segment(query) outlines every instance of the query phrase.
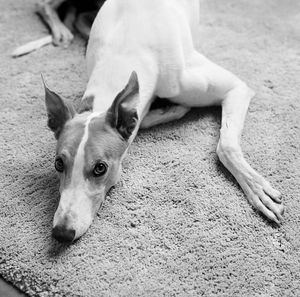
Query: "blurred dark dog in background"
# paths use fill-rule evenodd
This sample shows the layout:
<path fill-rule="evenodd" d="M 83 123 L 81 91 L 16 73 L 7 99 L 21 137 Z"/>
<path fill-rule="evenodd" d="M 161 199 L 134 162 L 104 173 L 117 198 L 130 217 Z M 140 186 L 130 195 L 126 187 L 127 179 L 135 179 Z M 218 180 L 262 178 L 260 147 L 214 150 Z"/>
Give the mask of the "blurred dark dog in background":
<path fill-rule="evenodd" d="M 75 30 L 77 30 L 86 40 L 88 38 L 92 24 L 99 10 L 105 1 L 106 0 L 38 0 L 40 1 L 36 4 L 37 12 L 49 28 L 52 35 L 52 42 L 56 45 L 67 47 L 73 39 Z"/>

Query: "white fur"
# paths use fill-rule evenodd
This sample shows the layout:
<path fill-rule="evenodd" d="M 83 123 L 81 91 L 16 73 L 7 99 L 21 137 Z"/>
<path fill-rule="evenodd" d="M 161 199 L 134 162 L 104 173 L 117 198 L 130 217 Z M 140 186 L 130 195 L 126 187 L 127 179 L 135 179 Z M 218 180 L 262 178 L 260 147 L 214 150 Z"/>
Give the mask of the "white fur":
<path fill-rule="evenodd" d="M 126 84 L 131 73 L 134 69 L 138 74 L 140 86 L 140 99 L 139 114 L 141 119 L 146 113 L 152 96 L 173 97 L 180 93 L 180 78 L 185 65 L 194 49 L 194 43 L 191 32 L 196 32 L 199 19 L 199 0 L 132 0 L 126 1 L 110 0 L 105 3 L 96 18 L 91 31 L 87 52 L 87 64 L 89 80 L 84 97 L 92 94 L 96 97 L 94 111 L 104 111 L 108 109 L 116 95 Z"/>
<path fill-rule="evenodd" d="M 85 127 L 83 136 L 78 148 L 76 155 L 74 159 L 73 171 L 72 172 L 71 183 L 72 187 L 84 187 L 85 183 L 83 175 L 83 170 L 85 163 L 85 150 L 86 142 L 88 141 L 89 133 L 89 125 L 92 119 L 100 115 L 100 113 L 96 112 L 92 112 L 88 117 L 85 124 Z"/>

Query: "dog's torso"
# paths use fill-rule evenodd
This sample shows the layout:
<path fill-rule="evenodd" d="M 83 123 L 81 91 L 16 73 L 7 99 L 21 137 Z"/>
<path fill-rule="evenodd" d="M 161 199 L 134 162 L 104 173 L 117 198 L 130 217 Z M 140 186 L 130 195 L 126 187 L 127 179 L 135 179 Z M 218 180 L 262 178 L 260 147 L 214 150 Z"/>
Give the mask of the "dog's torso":
<path fill-rule="evenodd" d="M 182 101 L 183 88 L 181 82 L 184 71 L 193 64 L 193 56 L 196 51 L 195 46 L 197 42 L 197 34 L 199 19 L 199 0 L 130 0 L 125 2 L 118 0 L 112 0 L 105 3 L 97 16 L 92 29 L 87 54 L 88 75 L 90 79 L 85 96 L 95 95 L 94 110 L 106 110 L 111 103 L 115 95 L 114 91 L 107 90 L 107 86 L 111 85 L 110 78 L 116 78 L 115 86 L 110 90 L 118 90 L 126 81 L 130 73 L 134 70 L 138 73 L 142 91 L 141 102 L 141 110 L 147 110 L 150 98 L 156 97 L 171 98 L 175 101 Z M 185 94 L 186 100 L 193 99 L 191 94 Z M 203 56 L 203 64 L 207 60 Z M 204 101 L 208 98 L 205 93 Z"/>

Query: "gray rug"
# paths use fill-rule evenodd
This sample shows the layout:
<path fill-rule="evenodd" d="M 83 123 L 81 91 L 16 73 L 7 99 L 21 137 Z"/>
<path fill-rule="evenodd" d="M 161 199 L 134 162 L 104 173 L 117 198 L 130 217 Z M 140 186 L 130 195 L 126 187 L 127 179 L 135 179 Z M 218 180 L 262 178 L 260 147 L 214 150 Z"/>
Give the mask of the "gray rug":
<path fill-rule="evenodd" d="M 13 61 L 9 56 L 15 46 L 45 35 L 47 31 L 34 13 L 34 0 L 26 1 L 21 0 L 9 1 L 0 0 L 1 14 L 0 55 L 0 163 L 0 183 L 0 274 L 31 296 L 276 296 L 300 296 L 300 221 L 299 171 L 300 127 L 299 119 L 300 21 L 300 5 L 298 0 L 253 0 L 206 0 L 202 4 L 201 50 L 211 59 L 243 78 L 257 93 L 251 104 L 244 131 L 242 144 L 247 160 L 277 188 L 282 191 L 286 210 L 284 221 L 280 227 L 270 224 L 252 209 L 236 182 L 218 161 L 215 152 L 220 126 L 220 108 L 196 109 L 180 121 L 141 132 L 132 146 L 124 165 L 122 180 L 110 194 L 88 232 L 79 241 L 68 247 L 63 247 L 51 238 L 52 219 L 58 198 L 58 183 L 53 164 L 55 141 L 52 134 L 46 127 L 46 117 L 40 72 L 43 72 L 49 86 L 69 100 L 78 101 L 83 93 L 86 82 L 83 41 L 77 38 L 70 48 L 63 49 L 50 46 L 28 56 Z"/>

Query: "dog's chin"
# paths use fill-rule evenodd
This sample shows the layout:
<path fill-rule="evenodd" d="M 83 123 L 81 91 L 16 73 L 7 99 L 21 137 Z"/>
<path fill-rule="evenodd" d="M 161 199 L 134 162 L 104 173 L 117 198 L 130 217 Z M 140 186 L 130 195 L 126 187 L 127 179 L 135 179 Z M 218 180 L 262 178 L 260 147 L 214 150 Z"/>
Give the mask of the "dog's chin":
<path fill-rule="evenodd" d="M 75 232 L 75 236 L 73 242 L 77 240 L 83 236 L 88 230 L 92 224 L 94 217 L 93 215 L 92 215 L 87 218 L 86 216 L 84 219 L 84 221 L 79 222 L 81 223 L 76 224 Z"/>

